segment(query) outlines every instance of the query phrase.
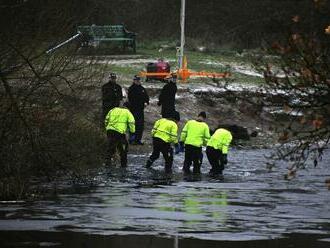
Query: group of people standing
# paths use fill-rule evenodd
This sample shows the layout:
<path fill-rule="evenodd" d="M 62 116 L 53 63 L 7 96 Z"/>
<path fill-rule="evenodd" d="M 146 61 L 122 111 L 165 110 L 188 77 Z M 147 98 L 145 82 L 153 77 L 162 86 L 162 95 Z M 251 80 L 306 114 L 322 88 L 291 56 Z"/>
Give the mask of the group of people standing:
<path fill-rule="evenodd" d="M 146 163 L 146 167 L 150 168 L 154 162 L 159 158 L 161 152 L 165 161 L 165 172 L 172 173 L 173 161 L 173 155 L 181 152 L 185 152 L 183 169 L 184 173 L 190 173 L 190 167 L 193 165 L 192 173 L 199 174 L 203 158 L 202 146 L 206 146 L 206 154 L 211 166 L 210 174 L 215 175 L 222 175 L 224 167 L 227 163 L 227 155 L 229 146 L 232 140 L 231 132 L 222 128 L 218 128 L 211 137 L 209 127 L 205 121 L 207 116 L 204 111 L 199 113 L 196 119 L 193 119 L 186 122 L 179 137 L 178 132 L 178 124 L 180 120 L 180 115 L 175 108 L 175 97 L 177 90 L 176 79 L 176 75 L 172 75 L 167 80 L 159 95 L 158 104 L 161 108 L 161 112 L 162 118 L 155 122 L 151 131 L 153 146 L 153 151 Z M 137 145 L 143 145 L 142 138 L 144 127 L 144 109 L 149 103 L 149 97 L 146 90 L 141 84 L 141 80 L 139 76 L 134 76 L 132 85 L 128 89 L 127 97 L 128 101 L 122 104 L 123 96 L 122 89 L 116 82 L 116 74 L 110 73 L 109 82 L 102 86 L 103 110 L 103 114 L 108 140 L 108 148 L 106 160 L 106 164 L 110 165 L 114 155 L 118 150 L 120 157 L 122 167 L 127 166 L 127 158 L 128 144 Z M 126 132 L 129 131 L 129 140 L 126 139 Z M 174 143 L 174 151 L 172 146 Z"/>

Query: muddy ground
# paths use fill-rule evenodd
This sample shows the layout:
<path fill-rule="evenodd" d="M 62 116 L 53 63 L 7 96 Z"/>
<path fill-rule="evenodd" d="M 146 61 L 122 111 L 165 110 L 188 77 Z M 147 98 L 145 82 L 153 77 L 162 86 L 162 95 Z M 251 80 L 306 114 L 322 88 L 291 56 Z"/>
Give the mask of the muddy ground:
<path fill-rule="evenodd" d="M 207 84 L 203 83 L 196 83 L 188 84 L 178 83 L 178 90 L 176 96 L 176 109 L 180 112 L 181 118 L 179 125 L 179 131 L 183 128 L 184 124 L 187 120 L 195 118 L 200 111 L 205 111 L 207 114 L 207 122 L 211 131 L 220 125 L 231 126 L 235 126 L 233 146 L 239 147 L 256 148 L 263 148 L 268 147 L 276 142 L 276 136 L 272 128 L 269 120 L 273 117 L 270 112 L 260 111 L 259 107 L 250 104 L 242 100 L 255 96 L 255 90 L 250 87 L 246 89 L 239 85 L 229 90 L 211 83 Z M 141 152 L 151 152 L 151 137 L 150 132 L 155 121 L 161 118 L 161 108 L 157 104 L 160 91 L 165 83 L 155 81 L 141 83 L 146 89 L 150 97 L 150 103 L 145 109 L 145 129 L 143 138 L 144 146 L 131 146 L 130 150 Z M 101 123 L 101 87 L 104 82 L 100 82 L 99 84 L 87 87 L 82 95 L 89 97 L 87 101 L 84 99 L 86 110 L 90 118 Z M 119 81 L 119 83 L 126 92 L 131 83 L 123 83 Z"/>

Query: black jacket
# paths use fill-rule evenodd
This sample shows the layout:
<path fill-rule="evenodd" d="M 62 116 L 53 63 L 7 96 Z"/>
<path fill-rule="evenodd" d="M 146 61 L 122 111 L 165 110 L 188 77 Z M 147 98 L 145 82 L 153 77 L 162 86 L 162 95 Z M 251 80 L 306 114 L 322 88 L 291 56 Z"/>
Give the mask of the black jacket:
<path fill-rule="evenodd" d="M 177 91 L 177 87 L 176 83 L 170 81 L 163 87 L 159 96 L 159 100 L 158 105 L 161 105 L 162 107 L 162 113 L 164 112 L 175 111 L 175 96 Z"/>
<path fill-rule="evenodd" d="M 113 108 L 119 106 L 120 101 L 123 99 L 122 89 L 121 86 L 116 83 L 110 82 L 108 82 L 102 86 L 102 100 L 103 110 L 104 114 L 107 114 L 108 111 Z"/>
<path fill-rule="evenodd" d="M 144 106 L 145 108 L 145 103 L 149 104 L 149 97 L 146 90 L 145 89 L 142 85 L 138 85 L 133 83 L 128 89 L 128 95 L 129 109 L 133 112 L 143 112 Z"/>

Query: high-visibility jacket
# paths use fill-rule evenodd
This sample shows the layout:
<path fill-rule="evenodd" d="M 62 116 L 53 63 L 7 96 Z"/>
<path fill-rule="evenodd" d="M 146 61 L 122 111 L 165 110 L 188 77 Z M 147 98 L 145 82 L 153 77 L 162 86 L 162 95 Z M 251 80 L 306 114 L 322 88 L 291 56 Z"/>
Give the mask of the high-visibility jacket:
<path fill-rule="evenodd" d="M 181 133 L 181 135 L 180 140 L 184 142 L 186 144 L 198 147 L 203 147 L 201 146 L 206 145 L 210 137 L 209 127 L 208 126 L 205 122 L 193 120 L 189 120 L 185 125 Z"/>
<path fill-rule="evenodd" d="M 214 147 L 212 148 L 220 150 L 223 154 L 227 154 L 229 149 L 229 146 L 232 140 L 232 136 L 231 132 L 225 129 L 221 128 L 219 129 L 217 129 L 213 135 L 211 137 L 207 144 L 207 146 Z"/>
<path fill-rule="evenodd" d="M 177 124 L 173 121 L 165 118 L 163 118 L 156 121 L 153 128 L 151 132 L 152 136 L 156 138 L 159 138 L 168 143 L 177 143 L 178 141 L 177 134 L 178 136 L 178 128 Z"/>
<path fill-rule="evenodd" d="M 131 133 L 135 133 L 135 121 L 134 117 L 130 111 L 126 108 L 116 107 L 112 109 L 111 109 L 106 116 L 105 121 L 105 126 L 107 131 L 109 130 L 113 130 L 118 132 L 122 134 L 125 134 L 128 128 Z"/>

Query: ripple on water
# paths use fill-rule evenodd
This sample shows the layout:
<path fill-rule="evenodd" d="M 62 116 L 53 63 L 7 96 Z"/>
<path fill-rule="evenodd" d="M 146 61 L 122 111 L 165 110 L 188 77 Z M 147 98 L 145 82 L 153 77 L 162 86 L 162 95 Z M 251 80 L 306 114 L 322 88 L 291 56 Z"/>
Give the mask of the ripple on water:
<path fill-rule="evenodd" d="M 270 173 L 264 168 L 267 161 L 264 156 L 269 150 L 235 150 L 230 153 L 229 164 L 224 173 L 224 177 L 212 178 L 208 176 L 209 165 L 205 157 L 201 176 L 184 176 L 181 171 L 183 159 L 183 155 L 176 156 L 173 174 L 165 174 L 162 159 L 158 160 L 152 170 L 148 170 L 143 166 L 146 158 L 144 155 L 134 157 L 134 164 L 130 164 L 127 168 L 110 168 L 102 170 L 95 178 L 93 187 L 86 187 L 80 191 L 64 190 L 54 199 L 50 198 L 46 200 L 29 203 L 1 203 L 0 230 L 73 230 L 81 232 L 104 234 L 151 234 L 165 234 L 211 240 L 254 240 L 278 238 L 285 234 L 293 232 L 303 232 L 313 234 L 330 234 L 330 204 L 329 192 L 324 185 L 324 181 L 330 174 L 328 165 L 330 161 L 329 150 L 318 168 L 301 172 L 300 178 L 289 181 L 283 179 L 283 171 L 279 167 Z"/>

